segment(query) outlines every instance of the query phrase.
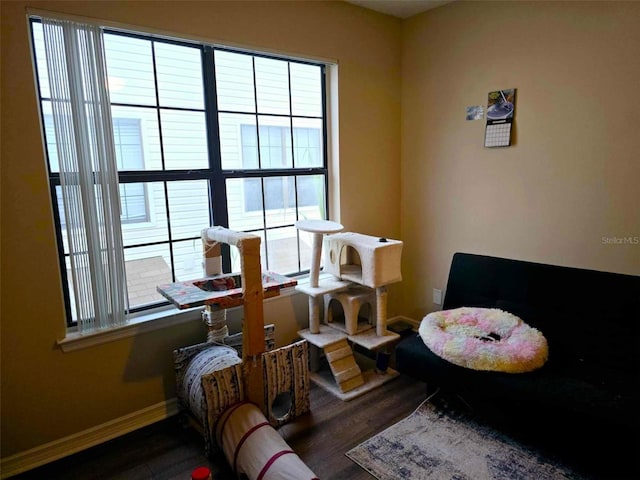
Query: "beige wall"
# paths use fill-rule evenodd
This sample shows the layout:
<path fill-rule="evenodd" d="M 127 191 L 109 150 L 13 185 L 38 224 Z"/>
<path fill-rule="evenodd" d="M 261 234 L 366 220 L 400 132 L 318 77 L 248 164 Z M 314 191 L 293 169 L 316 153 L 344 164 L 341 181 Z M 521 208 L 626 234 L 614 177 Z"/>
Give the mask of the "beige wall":
<path fill-rule="evenodd" d="M 400 97 L 400 21 L 339 2 L 162 2 L 2 2 L 2 359 L 2 454 L 3 458 L 95 426 L 174 397 L 174 381 L 171 353 L 175 347 L 193 344 L 202 338 L 203 331 L 198 321 L 71 353 L 62 353 L 55 344 L 65 331 L 59 273 L 27 33 L 26 6 L 110 20 L 183 35 L 298 55 L 337 60 L 339 65 L 339 132 L 341 221 L 348 230 L 398 238 L 400 231 L 399 211 Z M 292 340 L 300 323 L 304 324 L 306 311 L 294 297 L 267 304 L 265 312 L 268 321 L 275 321 L 280 343 Z M 303 313 L 295 318 L 294 308 Z"/>
<path fill-rule="evenodd" d="M 602 237 L 640 237 L 640 111 L 640 2 L 455 2 L 403 22 L 402 97 L 402 238 L 405 242 L 403 270 L 404 313 L 418 320 L 433 309 L 432 288 L 445 288 L 452 254 L 460 251 L 640 275 L 640 245 L 603 244 Z M 486 104 L 489 90 L 516 87 L 515 146 L 491 149 L 483 148 L 484 121 L 465 121 L 465 106 Z"/>
<path fill-rule="evenodd" d="M 2 2 L 2 458 L 80 431 L 173 397 L 172 348 L 197 342 L 203 330 L 196 322 L 65 355 L 54 344 L 65 333 L 56 254 L 25 26 L 25 7 L 29 5 L 277 51 L 339 60 L 340 220 L 349 230 L 404 239 L 403 283 L 391 293 L 405 297 L 390 313 L 403 313 L 418 319 L 431 309 L 431 288 L 444 288 L 451 255 L 459 250 L 619 272 L 640 273 L 640 245 L 602 245 L 602 236 L 639 236 L 638 191 L 639 114 L 638 66 L 640 3 L 456 2 L 403 22 L 338 2 L 255 3 L 121 3 Z M 484 123 L 464 121 L 465 106 L 484 104 L 489 89 L 518 87 L 515 146 L 505 149 L 483 149 Z M 285 341 L 305 318 L 304 298 L 278 300 L 266 306 L 267 319 L 277 322 L 280 341 Z"/>

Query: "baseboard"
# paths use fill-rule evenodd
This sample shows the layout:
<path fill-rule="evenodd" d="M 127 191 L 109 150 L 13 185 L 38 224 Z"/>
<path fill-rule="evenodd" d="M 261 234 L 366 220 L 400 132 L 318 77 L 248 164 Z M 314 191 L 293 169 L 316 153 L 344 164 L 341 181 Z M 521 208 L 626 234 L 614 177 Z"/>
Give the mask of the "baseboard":
<path fill-rule="evenodd" d="M 399 315 L 400 316 L 395 316 L 387 319 L 387 325 L 394 324 L 392 323 L 403 321 L 411 325 L 412 325 L 413 329 L 417 331 L 420 325 L 420 321 L 405 316 Z"/>
<path fill-rule="evenodd" d="M 0 478 L 4 479 L 46 464 L 113 439 L 172 416 L 178 414 L 177 401 L 175 398 L 157 404 L 86 430 L 72 435 L 5 458 L 0 459 Z"/>

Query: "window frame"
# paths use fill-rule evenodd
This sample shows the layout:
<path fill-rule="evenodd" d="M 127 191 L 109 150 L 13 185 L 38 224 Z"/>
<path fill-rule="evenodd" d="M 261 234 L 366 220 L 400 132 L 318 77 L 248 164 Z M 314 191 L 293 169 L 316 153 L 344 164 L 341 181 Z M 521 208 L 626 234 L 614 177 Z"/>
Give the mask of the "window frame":
<path fill-rule="evenodd" d="M 329 219 L 329 173 L 327 91 L 328 66 L 325 62 L 309 60 L 187 40 L 161 37 L 149 33 L 102 26 L 103 33 L 147 40 L 153 45 L 157 42 L 197 48 L 200 52 L 202 71 L 206 141 L 208 153 L 208 167 L 199 169 L 182 169 L 164 170 L 164 155 L 162 155 L 163 170 L 119 170 L 119 184 L 124 185 L 131 183 L 143 183 L 144 187 L 148 222 L 155 215 L 148 194 L 148 182 L 162 182 L 165 190 L 165 206 L 168 225 L 166 240 L 124 246 L 124 250 L 155 245 L 167 245 L 170 253 L 172 281 L 176 281 L 173 246 L 176 241 L 200 241 L 199 231 L 189 238 L 173 238 L 170 226 L 169 199 L 166 186 L 174 181 L 205 180 L 209 187 L 209 225 L 229 226 L 226 180 L 248 178 L 293 177 L 296 185 L 296 177 L 318 175 L 323 177 L 324 199 L 323 206 L 325 217 Z M 316 66 L 320 68 L 321 108 L 321 117 L 309 117 L 293 114 L 291 104 L 291 84 L 287 85 L 290 101 L 289 113 L 276 115 L 257 111 L 247 114 L 255 116 L 258 127 L 258 117 L 271 115 L 290 118 L 313 118 L 321 122 L 321 145 L 322 165 L 317 167 L 289 168 L 242 168 L 226 169 L 222 168 L 219 115 L 227 113 L 236 114 L 241 112 L 218 109 L 215 54 L 217 50 L 263 58 Z M 44 129 L 44 113 L 40 107 L 41 125 L 43 131 L 46 162 L 55 230 L 68 329 L 73 329 L 77 323 L 72 317 L 72 310 L 69 279 L 67 274 L 66 259 L 56 188 L 60 186 L 60 174 L 51 170 L 49 159 L 49 150 Z M 37 16 L 30 16 L 29 21 L 38 105 L 51 99 L 42 96 L 38 69 L 33 24 L 41 22 Z M 166 309 L 169 304 L 168 300 L 130 308 L 133 316 L 152 313 Z M 223 272 L 231 271 L 231 258 L 229 246 L 223 245 Z M 180 111 L 202 111 L 197 109 L 164 107 L 158 103 L 147 107 L 158 112 L 158 119 L 162 110 Z M 262 228 L 247 229 L 242 231 L 257 234 L 284 227 L 283 225 L 269 226 L 263 223 Z M 296 276 L 307 274 L 309 270 L 300 265 L 300 251 L 298 246 L 298 271 L 289 275 Z M 121 226 L 125 229 L 143 227 L 144 223 L 121 221 Z M 142 105 L 112 102 L 110 107 L 142 107 Z M 264 263 L 268 262 L 269 244 L 263 241 Z M 155 86 L 157 95 L 157 75 L 153 58 Z M 262 188 L 263 213 L 265 209 L 264 192 Z M 296 219 L 300 208 L 296 203 Z M 140 140 L 144 148 L 145 138 Z M 257 87 L 254 81 L 254 96 Z M 292 152 L 295 150 L 292 137 Z M 163 135 L 160 130 L 160 143 Z M 298 245 L 301 237 L 298 233 Z"/>

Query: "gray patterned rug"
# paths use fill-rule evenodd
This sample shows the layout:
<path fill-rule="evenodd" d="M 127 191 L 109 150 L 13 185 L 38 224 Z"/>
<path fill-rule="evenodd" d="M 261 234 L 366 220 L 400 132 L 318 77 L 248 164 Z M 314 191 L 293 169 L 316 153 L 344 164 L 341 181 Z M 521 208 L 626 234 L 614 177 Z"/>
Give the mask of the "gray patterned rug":
<path fill-rule="evenodd" d="M 585 478 L 547 459 L 490 428 L 460 415 L 445 413 L 426 400 L 411 415 L 347 452 L 346 456 L 370 473 L 379 480 L 533 480 L 578 479 Z"/>

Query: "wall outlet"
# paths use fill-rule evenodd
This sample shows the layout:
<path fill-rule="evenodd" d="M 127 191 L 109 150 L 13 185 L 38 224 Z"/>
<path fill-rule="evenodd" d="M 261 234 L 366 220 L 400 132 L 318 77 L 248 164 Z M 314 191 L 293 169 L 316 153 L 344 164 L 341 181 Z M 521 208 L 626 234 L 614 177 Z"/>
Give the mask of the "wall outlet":
<path fill-rule="evenodd" d="M 442 290 L 433 288 L 433 303 L 437 305 L 442 305 Z"/>

